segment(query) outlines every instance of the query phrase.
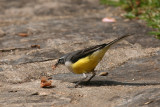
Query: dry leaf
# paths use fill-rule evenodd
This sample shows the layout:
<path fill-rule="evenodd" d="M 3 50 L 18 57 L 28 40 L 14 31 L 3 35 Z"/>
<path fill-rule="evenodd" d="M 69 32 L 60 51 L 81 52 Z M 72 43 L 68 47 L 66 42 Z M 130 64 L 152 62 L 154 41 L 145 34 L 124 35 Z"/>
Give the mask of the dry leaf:
<path fill-rule="evenodd" d="M 117 21 L 113 18 L 105 17 L 107 18 L 103 18 L 102 21 L 103 22 L 108 22 L 108 23 L 112 22 L 116 22 Z"/>
<path fill-rule="evenodd" d="M 44 76 L 41 77 L 41 82 L 44 82 L 42 83 L 47 82 L 47 78 Z"/>
<path fill-rule="evenodd" d="M 31 48 L 39 48 L 40 50 L 40 45 L 31 45 Z"/>
<path fill-rule="evenodd" d="M 45 82 L 43 83 L 42 81 L 41 85 L 41 88 L 50 87 L 51 87 L 52 83 L 51 79 L 50 81 Z"/>
<path fill-rule="evenodd" d="M 99 73 L 99 76 L 107 76 L 108 74 L 108 72 L 103 72 Z"/>
<path fill-rule="evenodd" d="M 52 87 L 52 80 L 48 80 L 47 78 L 43 76 L 42 78 L 41 76 L 41 88 Z"/>
<path fill-rule="evenodd" d="M 19 33 L 18 35 L 22 37 L 27 37 L 29 35 L 26 33 Z"/>

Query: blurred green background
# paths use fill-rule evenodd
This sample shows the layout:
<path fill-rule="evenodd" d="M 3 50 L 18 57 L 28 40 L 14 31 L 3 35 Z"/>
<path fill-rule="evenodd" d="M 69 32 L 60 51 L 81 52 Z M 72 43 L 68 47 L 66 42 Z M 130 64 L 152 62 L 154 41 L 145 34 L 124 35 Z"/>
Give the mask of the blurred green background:
<path fill-rule="evenodd" d="M 160 0 L 100 0 L 100 3 L 104 5 L 121 6 L 126 12 L 126 14 L 124 16 L 130 19 L 142 19 L 146 21 L 148 26 L 152 27 L 153 29 L 153 31 L 148 33 L 156 36 L 156 38 L 160 39 Z"/>

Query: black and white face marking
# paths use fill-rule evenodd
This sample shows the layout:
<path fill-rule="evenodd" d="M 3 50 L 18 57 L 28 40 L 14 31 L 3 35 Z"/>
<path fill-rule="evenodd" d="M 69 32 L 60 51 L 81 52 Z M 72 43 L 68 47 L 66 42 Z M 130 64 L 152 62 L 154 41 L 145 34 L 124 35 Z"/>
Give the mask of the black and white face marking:
<path fill-rule="evenodd" d="M 64 57 L 62 57 L 58 59 L 58 64 L 65 64 L 65 60 Z"/>
<path fill-rule="evenodd" d="M 64 57 L 61 57 L 61 59 L 60 57 L 55 65 L 56 66 L 58 66 L 60 64 L 65 64 L 65 60 Z"/>

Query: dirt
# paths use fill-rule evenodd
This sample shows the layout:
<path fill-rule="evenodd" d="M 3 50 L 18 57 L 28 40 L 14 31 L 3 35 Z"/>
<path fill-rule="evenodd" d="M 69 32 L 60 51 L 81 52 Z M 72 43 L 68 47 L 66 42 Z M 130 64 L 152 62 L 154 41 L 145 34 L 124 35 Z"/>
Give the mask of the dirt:
<path fill-rule="evenodd" d="M 49 0 L 29 0 L 13 1 L 1 0 L 0 3 L 0 106 L 5 107 L 54 107 L 61 107 L 65 106 L 70 107 L 86 107 L 84 106 L 93 107 L 136 107 L 140 106 L 149 107 L 158 107 L 160 103 L 160 48 L 160 41 L 147 33 L 152 30 L 142 20 L 130 20 L 126 19 L 122 16 L 125 12 L 118 7 L 113 7 L 100 5 L 98 0 Z M 123 40 L 112 47 L 110 49 L 105 55 L 103 59 L 96 68 L 97 74 L 89 84 L 86 84 L 85 81 L 81 83 L 82 88 L 69 88 L 70 86 L 74 86 L 75 82 L 82 78 L 82 75 L 74 74 L 68 71 L 68 69 L 64 66 L 60 66 L 53 71 L 51 66 L 55 64 L 58 58 L 66 53 L 95 45 L 109 42 L 116 38 L 126 34 L 133 34 L 133 35 Z M 52 77 L 52 83 L 53 87 L 49 88 L 40 88 L 41 76 Z M 105 17 L 111 17 L 116 19 L 116 23 L 105 23 L 101 21 Z M 98 76 L 102 72 L 108 72 L 108 76 Z M 25 36 L 19 36 L 19 34 L 25 34 Z"/>

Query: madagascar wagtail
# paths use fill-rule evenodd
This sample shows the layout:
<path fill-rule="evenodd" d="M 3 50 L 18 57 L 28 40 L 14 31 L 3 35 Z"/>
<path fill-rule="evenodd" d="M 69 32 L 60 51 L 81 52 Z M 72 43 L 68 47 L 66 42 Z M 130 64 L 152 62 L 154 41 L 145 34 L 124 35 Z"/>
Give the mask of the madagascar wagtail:
<path fill-rule="evenodd" d="M 54 68 L 58 66 L 59 64 L 63 64 L 63 65 L 67 66 L 68 69 L 72 72 L 78 74 L 83 74 L 84 78 L 80 80 L 80 81 L 76 83 L 75 87 L 77 87 L 79 84 L 80 83 L 87 78 L 86 73 L 92 73 L 92 76 L 88 79 L 87 83 L 88 82 L 96 75 L 94 68 L 95 70 L 95 68 L 102 59 L 106 52 L 110 47 L 111 46 L 116 43 L 120 40 L 130 35 L 125 35 L 123 36 L 118 38 L 106 44 L 105 43 L 103 44 L 98 45 L 94 46 L 81 50 L 76 51 L 66 54 L 60 58 L 59 58 L 57 62 L 54 66 Z"/>

